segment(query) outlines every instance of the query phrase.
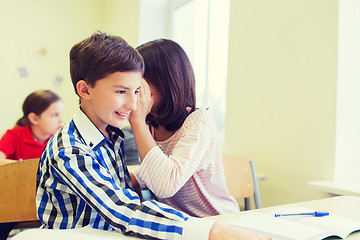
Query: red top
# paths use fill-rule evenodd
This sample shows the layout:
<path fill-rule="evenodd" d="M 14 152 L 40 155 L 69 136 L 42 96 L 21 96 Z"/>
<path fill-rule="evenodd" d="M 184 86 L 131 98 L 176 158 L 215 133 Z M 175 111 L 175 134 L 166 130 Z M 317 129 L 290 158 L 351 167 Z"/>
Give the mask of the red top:
<path fill-rule="evenodd" d="M 8 159 L 16 160 L 25 159 L 40 158 L 47 142 L 44 144 L 35 140 L 33 136 L 29 126 L 16 126 L 12 129 L 7 130 L 0 140 L 0 151 L 4 153 Z"/>

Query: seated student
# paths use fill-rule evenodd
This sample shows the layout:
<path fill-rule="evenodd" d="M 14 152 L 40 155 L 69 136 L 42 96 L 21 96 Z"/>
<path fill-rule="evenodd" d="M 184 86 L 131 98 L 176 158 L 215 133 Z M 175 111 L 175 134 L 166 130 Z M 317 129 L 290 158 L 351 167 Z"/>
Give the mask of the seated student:
<path fill-rule="evenodd" d="M 0 138 L 0 165 L 17 161 L 35 158 L 40 158 L 46 144 L 51 136 L 57 132 L 61 128 L 63 121 L 62 117 L 63 107 L 62 101 L 57 94 L 49 90 L 40 90 L 33 92 L 27 96 L 22 105 L 23 115 L 16 123 L 15 127 L 6 131 L 6 133 Z"/>
<path fill-rule="evenodd" d="M 0 140 L 0 165 L 2 165 L 21 160 L 36 158 L 40 158 L 47 142 L 52 135 L 62 127 L 62 120 L 63 104 L 59 96 L 50 90 L 39 90 L 28 95 L 24 101 L 22 108 L 23 112 L 23 116 L 16 122 L 16 126 L 14 128 L 7 130 Z M 6 240 L 10 232 L 17 223 L 0 223 L 0 240 Z"/>
<path fill-rule="evenodd" d="M 44 228 L 59 229 L 77 228 L 87 226 L 103 230 L 118 231 L 127 234 L 132 234 L 142 238 L 147 237 L 158 239 L 266 239 L 238 228 L 204 219 L 193 218 L 166 205 L 155 201 L 146 201 L 141 203 L 138 195 L 133 191 L 129 173 L 124 164 L 123 134 L 120 128 L 131 112 L 136 109 L 144 67 L 143 60 L 139 53 L 121 38 L 103 33 L 95 33 L 90 37 L 74 45 L 70 52 L 70 67 L 71 77 L 76 93 L 80 99 L 80 106 L 72 120 L 65 125 L 49 142 L 40 161 L 36 196 L 37 214 Z"/>
<path fill-rule="evenodd" d="M 140 158 L 142 162 L 135 175 L 141 187 L 147 186 L 155 195 L 159 201 L 167 204 L 192 216 L 204 217 L 235 212 L 239 212 L 238 202 L 229 194 L 226 184 L 222 161 L 222 157 L 215 124 L 209 109 L 196 109 L 195 86 L 195 78 L 191 64 L 185 52 L 180 45 L 173 41 L 165 39 L 159 39 L 147 43 L 137 48 L 144 60 L 145 66 L 144 78 L 149 85 L 144 91 L 150 87 L 148 95 L 153 97 L 153 101 L 144 99 L 144 104 L 138 106 L 137 110 L 132 113 L 129 119 L 132 127 Z"/>

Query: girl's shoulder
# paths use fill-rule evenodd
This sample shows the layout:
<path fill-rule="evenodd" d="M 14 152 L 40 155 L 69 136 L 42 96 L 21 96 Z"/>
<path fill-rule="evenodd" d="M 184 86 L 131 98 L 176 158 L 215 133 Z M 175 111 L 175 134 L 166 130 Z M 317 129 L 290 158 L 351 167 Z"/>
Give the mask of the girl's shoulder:
<path fill-rule="evenodd" d="M 12 128 L 7 130 L 5 134 L 17 134 L 15 135 L 21 134 L 21 135 L 28 132 L 32 133 L 31 132 L 31 131 L 29 127 L 30 126 L 15 126 Z"/>
<path fill-rule="evenodd" d="M 213 124 L 213 119 L 210 109 L 200 108 L 198 109 L 197 109 L 188 116 L 184 122 L 182 128 L 187 129 L 192 128 L 195 126 L 202 126 L 206 125 Z"/>
<path fill-rule="evenodd" d="M 12 128 L 7 130 L 0 138 L 1 142 L 5 142 L 20 141 L 24 141 L 24 139 L 27 139 L 32 138 L 32 134 L 30 128 L 27 126 L 16 126 Z"/>

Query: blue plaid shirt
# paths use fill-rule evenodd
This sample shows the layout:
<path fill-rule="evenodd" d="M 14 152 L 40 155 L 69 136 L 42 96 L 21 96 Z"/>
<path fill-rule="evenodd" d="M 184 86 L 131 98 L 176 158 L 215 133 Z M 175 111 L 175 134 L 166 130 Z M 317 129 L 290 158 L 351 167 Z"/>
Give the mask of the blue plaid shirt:
<path fill-rule="evenodd" d="M 110 140 L 103 135 L 92 123 L 80 109 L 75 114 L 72 121 L 67 124 L 56 134 L 51 138 L 46 147 L 40 161 L 37 179 L 37 191 L 36 196 L 37 214 L 44 228 L 63 229 L 83 227 L 89 225 L 93 228 L 114 231 L 120 231 L 125 234 L 135 235 L 139 237 L 151 237 L 157 239 L 182 239 L 183 231 L 190 222 L 187 215 L 159 202 L 149 201 L 141 202 L 138 195 L 131 188 L 131 180 L 124 160 L 123 135 L 121 130 L 110 126 L 106 127 L 110 136 Z M 206 229 L 202 231 L 203 239 L 207 239 L 207 234 L 213 222 L 208 222 Z M 188 235 L 190 240 L 198 229 L 189 230 L 195 226 L 189 228 Z M 199 225 L 204 225 L 201 219 L 193 222 L 201 221 Z"/>

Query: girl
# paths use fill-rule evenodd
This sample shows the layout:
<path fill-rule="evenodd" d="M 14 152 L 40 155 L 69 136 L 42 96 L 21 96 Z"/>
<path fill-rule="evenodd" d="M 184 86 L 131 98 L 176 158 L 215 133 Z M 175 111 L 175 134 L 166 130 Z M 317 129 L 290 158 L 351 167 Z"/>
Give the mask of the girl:
<path fill-rule="evenodd" d="M 62 118 L 63 104 L 59 96 L 50 90 L 39 90 L 29 94 L 22 105 L 23 115 L 17 122 L 15 127 L 8 130 L 2 137 L 0 141 L 0 165 L 26 159 L 40 158 L 46 144 L 51 136 L 61 128 L 63 122 Z"/>
<path fill-rule="evenodd" d="M 204 217 L 240 211 L 237 202 L 228 192 L 226 185 L 222 163 L 221 152 L 218 142 L 215 125 L 209 110 L 196 108 L 195 89 L 195 82 L 193 70 L 187 55 L 179 45 L 173 41 L 164 39 L 149 42 L 136 48 L 144 58 L 145 66 L 144 81 L 140 90 L 140 95 L 137 110 L 132 112 L 129 119 L 131 124 L 139 154 L 142 163 L 138 170 L 134 172 L 133 180 L 137 180 L 141 188 L 147 187 L 157 196 L 158 200 L 196 217 Z"/>

